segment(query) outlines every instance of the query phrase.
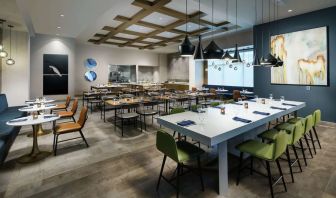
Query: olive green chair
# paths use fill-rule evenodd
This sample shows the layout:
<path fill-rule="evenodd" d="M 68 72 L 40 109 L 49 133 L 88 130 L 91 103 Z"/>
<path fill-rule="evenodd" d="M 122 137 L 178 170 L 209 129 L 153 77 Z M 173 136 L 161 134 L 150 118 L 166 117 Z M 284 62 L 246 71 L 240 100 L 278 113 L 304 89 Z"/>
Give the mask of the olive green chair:
<path fill-rule="evenodd" d="M 200 177 L 202 191 L 204 191 L 204 187 L 200 157 L 205 151 L 192 144 L 185 141 L 181 141 L 175 142 L 175 139 L 169 134 L 162 130 L 157 131 L 156 144 L 156 148 L 164 154 L 163 160 L 158 181 L 156 189 L 158 191 L 161 179 L 162 178 L 174 187 L 176 188 L 176 196 L 179 197 L 179 189 L 180 177 L 183 171 L 183 168 L 191 169 L 191 167 L 185 165 L 185 163 L 193 160 L 197 160 L 197 169 L 195 172 Z M 163 172 L 167 156 L 177 163 L 176 185 L 172 184 L 171 182 L 174 178 L 170 180 L 163 176 Z"/>
<path fill-rule="evenodd" d="M 313 129 L 316 139 L 314 142 L 317 141 L 320 149 L 322 149 L 318 135 L 316 129 L 317 124 L 321 121 L 321 110 L 317 109 L 319 110 L 314 111 L 313 115 L 314 121 Z"/>
<path fill-rule="evenodd" d="M 242 169 L 243 157 L 244 153 L 251 155 L 251 160 L 250 175 L 253 171 L 253 158 L 257 158 L 266 161 L 266 166 L 270 189 L 272 198 L 274 197 L 273 190 L 273 185 L 276 185 L 272 181 L 272 177 L 270 169 L 270 162 L 276 162 L 280 174 L 280 178 L 276 180 L 278 181 L 282 180 L 284 188 L 287 193 L 287 188 L 279 161 L 279 158 L 286 150 L 288 142 L 288 134 L 283 130 L 275 134 L 274 141 L 270 143 L 266 143 L 260 142 L 256 140 L 249 140 L 238 145 L 237 148 L 240 152 L 240 161 L 239 165 L 237 178 L 236 185 L 239 185 L 240 176 L 240 172 Z"/>
<path fill-rule="evenodd" d="M 195 112 L 199 109 L 197 108 L 200 108 L 200 105 L 191 105 L 190 108 L 191 111 Z"/>
<path fill-rule="evenodd" d="M 280 131 L 285 130 L 289 136 L 286 150 L 286 154 L 289 167 L 292 180 L 293 184 L 294 182 L 294 178 L 292 168 L 296 162 L 298 163 L 300 170 L 302 173 L 302 169 L 301 165 L 296 149 L 295 144 L 300 143 L 301 146 L 302 142 L 301 138 L 303 137 L 304 133 L 304 124 L 300 121 L 296 122 L 298 123 L 292 124 L 287 122 L 278 125 L 273 129 L 266 131 L 260 134 L 259 133 L 259 137 L 263 139 L 263 140 L 274 141 Z M 295 160 L 292 162 L 289 152 L 289 147 L 292 147 L 293 150 L 295 155 Z M 304 150 L 302 150 L 305 161 L 306 160 Z M 300 147 L 303 148 L 302 146 Z"/>
<path fill-rule="evenodd" d="M 185 109 L 182 107 L 178 107 L 171 109 L 170 114 L 174 114 L 181 113 L 185 112 Z"/>
<path fill-rule="evenodd" d="M 312 133 L 313 128 L 314 124 L 314 119 L 313 115 L 309 115 L 304 118 L 299 118 L 301 117 L 289 119 L 288 122 L 293 124 L 297 122 L 298 121 L 305 122 L 305 129 L 304 138 L 308 148 L 309 152 L 311 156 L 312 159 L 313 157 L 312 151 L 308 140 L 309 139 L 310 139 L 312 143 L 314 151 L 315 155 L 316 154 L 316 150 L 314 142 L 315 141 L 313 136 Z"/>
<path fill-rule="evenodd" d="M 211 107 L 215 107 L 220 105 L 222 103 L 218 102 L 211 102 L 210 105 Z"/>

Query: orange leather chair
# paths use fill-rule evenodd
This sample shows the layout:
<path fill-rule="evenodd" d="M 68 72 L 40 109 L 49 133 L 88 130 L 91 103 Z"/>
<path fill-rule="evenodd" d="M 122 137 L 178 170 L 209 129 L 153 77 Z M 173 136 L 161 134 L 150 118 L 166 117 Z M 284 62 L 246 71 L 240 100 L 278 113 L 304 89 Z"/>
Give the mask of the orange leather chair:
<path fill-rule="evenodd" d="M 52 111 L 57 110 L 67 110 L 68 107 L 70 103 L 71 99 L 71 97 L 69 96 L 66 97 L 66 102 L 62 104 L 57 104 L 56 107 L 51 110 L 51 112 L 52 114 Z"/>
<path fill-rule="evenodd" d="M 61 118 L 72 118 L 73 121 L 76 122 L 74 116 L 76 113 L 78 106 L 78 99 L 76 98 L 73 103 L 72 107 L 70 111 L 59 111 L 58 114 L 60 117 Z"/>
<path fill-rule="evenodd" d="M 55 121 L 54 123 L 54 127 L 53 128 L 54 132 L 54 136 L 53 147 L 55 157 L 57 153 L 58 138 L 60 135 L 65 134 L 71 133 L 78 132 L 80 133 L 81 137 L 73 138 L 65 140 L 59 141 L 62 142 L 67 141 L 75 139 L 82 138 L 88 148 L 89 146 L 82 132 L 82 130 L 84 126 L 87 119 L 87 112 L 88 110 L 86 106 L 84 106 L 81 111 L 80 114 L 78 121 L 74 123 L 70 123 L 68 122 L 55 125 Z"/>
<path fill-rule="evenodd" d="M 246 100 L 246 97 L 245 96 L 241 96 L 241 94 L 239 90 L 233 90 L 233 99 L 236 101 L 238 101 L 238 98 L 242 98 L 242 100 Z"/>

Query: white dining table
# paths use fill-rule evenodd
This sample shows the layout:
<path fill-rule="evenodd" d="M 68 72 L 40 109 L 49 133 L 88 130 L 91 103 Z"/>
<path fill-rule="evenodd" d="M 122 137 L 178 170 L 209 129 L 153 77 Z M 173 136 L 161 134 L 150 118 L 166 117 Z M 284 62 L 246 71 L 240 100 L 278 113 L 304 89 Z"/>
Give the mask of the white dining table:
<path fill-rule="evenodd" d="M 241 103 L 248 103 L 248 109 L 244 109 L 244 105 L 230 104 L 224 104 L 220 106 L 225 107 L 225 115 L 221 114 L 219 108 L 207 108 L 206 112 L 201 114 L 189 111 L 182 113 L 164 116 L 158 118 L 158 123 L 163 126 L 178 132 L 200 142 L 205 145 L 212 146 L 217 146 L 218 151 L 219 195 L 226 195 L 228 191 L 228 164 L 227 160 L 228 156 L 228 142 L 236 137 L 246 135 L 253 132 L 258 128 L 264 128 L 269 122 L 281 117 L 297 111 L 305 107 L 305 102 L 291 101 L 277 101 L 266 99 L 265 98 L 266 104 L 261 104 L 261 99 L 259 98 L 257 102 L 253 101 L 244 101 Z M 196 124 L 184 127 L 177 124 L 179 122 L 185 120 L 190 120 L 195 122 Z M 237 117 L 250 120 L 252 121 L 248 123 L 233 120 L 233 117 Z M 269 115 L 263 115 L 252 113 L 256 111 L 269 113 Z M 274 109 L 270 107 L 276 107 L 285 108 L 284 110 Z M 283 105 L 287 103 L 292 105 Z"/>
<path fill-rule="evenodd" d="M 49 103 L 55 102 L 55 100 L 53 99 L 41 99 L 43 100 L 39 99 L 35 99 L 31 100 L 28 100 L 24 102 L 29 105 L 34 104 Z"/>
<path fill-rule="evenodd" d="M 42 105 L 36 105 L 24 107 L 18 109 L 19 111 L 28 112 L 37 112 L 47 110 L 53 109 L 54 108 L 58 106 L 55 104 L 44 104 Z"/>

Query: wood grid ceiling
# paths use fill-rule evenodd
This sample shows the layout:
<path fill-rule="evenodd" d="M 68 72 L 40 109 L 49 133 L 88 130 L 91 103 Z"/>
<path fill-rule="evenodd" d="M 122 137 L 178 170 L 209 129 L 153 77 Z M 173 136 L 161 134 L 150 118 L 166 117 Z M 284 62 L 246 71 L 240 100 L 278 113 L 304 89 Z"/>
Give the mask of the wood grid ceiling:
<path fill-rule="evenodd" d="M 131 17 L 127 17 L 119 15 L 114 18 L 115 21 L 121 22 L 121 24 L 115 27 L 105 26 L 101 29 L 109 32 L 105 34 L 96 33 L 93 38 L 87 41 L 98 45 L 103 44 L 107 44 L 122 47 L 132 47 L 140 49 L 155 49 L 155 48 L 167 46 L 168 43 L 180 43 L 185 36 L 186 33 L 191 36 L 195 36 L 200 34 L 204 34 L 208 32 L 213 28 L 214 30 L 223 32 L 235 28 L 229 21 L 223 21 L 218 23 L 214 23 L 201 19 L 208 14 L 198 11 L 188 15 L 188 23 L 199 24 L 199 16 L 200 18 L 200 29 L 188 32 L 177 29 L 176 28 L 183 25 L 187 25 L 186 14 L 166 7 L 165 6 L 173 0 L 156 0 L 152 1 L 144 0 L 135 0 L 131 4 L 142 9 Z M 164 26 L 153 23 L 147 22 L 143 19 L 148 16 L 155 13 L 159 13 L 177 19 L 173 22 Z M 134 31 L 127 29 L 133 25 L 141 26 L 145 28 L 155 29 L 147 33 Z M 174 37 L 167 37 L 158 35 L 166 32 L 173 33 Z M 117 36 L 118 35 L 129 35 L 125 37 Z M 151 40 L 157 41 L 155 43 Z M 126 38 L 131 37 L 133 38 Z"/>

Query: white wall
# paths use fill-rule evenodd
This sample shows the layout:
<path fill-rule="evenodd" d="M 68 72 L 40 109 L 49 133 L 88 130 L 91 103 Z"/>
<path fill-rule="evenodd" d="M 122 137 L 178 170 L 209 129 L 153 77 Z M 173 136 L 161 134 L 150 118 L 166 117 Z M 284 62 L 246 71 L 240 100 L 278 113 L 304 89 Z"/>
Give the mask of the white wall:
<path fill-rule="evenodd" d="M 153 66 L 159 66 L 160 73 L 163 70 L 162 74 L 158 75 L 157 71 L 154 71 L 154 81 L 162 81 L 166 79 L 164 74 L 164 70 L 166 70 L 166 63 L 162 59 L 167 55 L 162 55 L 155 53 L 147 51 L 134 50 L 128 49 L 119 48 L 115 48 L 100 46 L 91 45 L 89 44 L 77 43 L 76 52 L 76 72 L 75 77 L 76 85 L 75 94 L 81 94 L 83 90 L 88 90 L 91 85 L 99 84 L 103 84 L 107 83 L 108 79 L 108 64 L 123 65 L 130 65 Z M 84 73 L 89 70 L 84 66 L 84 63 L 87 58 L 94 58 L 98 62 L 98 66 L 94 70 L 97 74 L 97 80 L 93 82 L 89 82 L 84 79 Z M 157 79 L 159 75 L 160 79 Z"/>
<path fill-rule="evenodd" d="M 30 49 L 31 53 L 30 60 L 31 69 L 30 74 L 30 98 L 41 97 L 43 94 L 43 54 L 68 54 L 68 75 L 69 73 L 68 82 L 68 94 L 74 97 L 75 85 L 75 79 L 74 77 L 77 73 L 77 69 L 75 63 L 75 53 L 76 49 L 75 40 L 71 38 L 55 37 L 53 36 L 37 34 L 36 36 L 31 38 L 31 45 Z M 64 99 L 66 95 L 57 95 L 55 96 L 49 96 L 55 99 Z"/>
<path fill-rule="evenodd" d="M 6 94 L 9 106 L 23 105 L 25 101 L 29 98 L 29 78 L 30 78 L 29 74 L 30 70 L 29 65 L 29 37 L 27 33 L 23 32 L 12 31 L 12 57 L 15 61 L 15 65 L 7 65 L 5 61 L 7 60 L 5 59 L 2 60 L 2 65 L 1 92 Z M 9 35 L 5 33 L 4 38 L 4 46 L 8 48 L 5 50 L 9 52 L 9 48 L 6 46 L 9 46 Z"/>

